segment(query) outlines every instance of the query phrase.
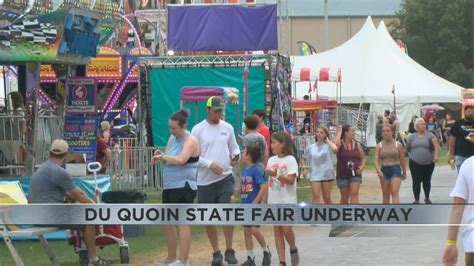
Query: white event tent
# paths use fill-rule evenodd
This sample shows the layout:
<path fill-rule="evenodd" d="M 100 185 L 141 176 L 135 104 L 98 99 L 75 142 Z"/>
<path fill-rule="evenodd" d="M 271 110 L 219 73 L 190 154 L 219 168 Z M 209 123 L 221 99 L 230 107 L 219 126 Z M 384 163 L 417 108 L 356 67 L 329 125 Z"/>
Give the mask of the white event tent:
<path fill-rule="evenodd" d="M 369 16 L 361 30 L 348 41 L 337 47 L 319 54 L 307 56 L 292 56 L 292 77 L 293 81 L 299 81 L 302 69 L 310 69 L 310 80 L 315 81 L 321 68 L 340 69 L 342 87 L 340 96 L 341 104 L 370 104 L 371 114 L 383 114 L 383 110 L 393 110 L 394 96 L 391 89 L 395 88 L 396 112 L 401 124 L 401 130 L 407 130 L 412 115 L 419 115 L 421 104 L 428 103 L 461 103 L 462 88 L 434 74 L 403 53 L 388 32 L 382 21 L 377 30 Z M 336 99 L 336 90 L 334 84 L 323 82 L 318 82 L 318 95 Z M 371 116 L 367 133 L 367 143 L 369 147 L 375 145 L 375 124 L 376 116 Z M 305 93 L 308 88 L 308 83 L 297 82 L 297 96 Z"/>

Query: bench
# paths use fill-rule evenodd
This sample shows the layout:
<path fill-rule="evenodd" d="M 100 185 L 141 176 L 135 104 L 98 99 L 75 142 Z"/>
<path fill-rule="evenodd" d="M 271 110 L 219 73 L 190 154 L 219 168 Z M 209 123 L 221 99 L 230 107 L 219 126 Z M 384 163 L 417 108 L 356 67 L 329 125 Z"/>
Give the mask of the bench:
<path fill-rule="evenodd" d="M 8 230 L 6 226 L 3 226 L 3 231 L 2 229 L 1 234 L 17 266 L 23 266 L 24 264 L 22 259 L 12 242 L 12 237 L 38 237 L 43 248 L 49 259 L 53 265 L 60 265 L 50 246 L 48 242 L 44 236 L 47 233 L 58 231 L 60 229 L 53 227 L 39 227 L 23 228 L 16 230 Z"/>
<path fill-rule="evenodd" d="M 59 229 L 54 227 L 37 227 L 19 228 L 15 226 L 7 225 L 5 224 L 11 224 L 8 212 L 3 212 L 0 220 L 3 220 L 3 224 L 0 224 L 0 236 L 2 236 L 17 266 L 24 266 L 24 262 L 13 244 L 13 237 L 38 237 L 43 248 L 53 266 L 60 265 L 44 235 L 51 232 L 59 231 Z M 8 198 L 8 202 L 2 202 L 10 204 L 14 202 L 18 204 L 27 204 L 27 201 L 20 184 L 17 180 L 16 182 L 0 182 L 0 192 L 9 196 Z M 0 199 L 0 204 L 2 203 Z"/>

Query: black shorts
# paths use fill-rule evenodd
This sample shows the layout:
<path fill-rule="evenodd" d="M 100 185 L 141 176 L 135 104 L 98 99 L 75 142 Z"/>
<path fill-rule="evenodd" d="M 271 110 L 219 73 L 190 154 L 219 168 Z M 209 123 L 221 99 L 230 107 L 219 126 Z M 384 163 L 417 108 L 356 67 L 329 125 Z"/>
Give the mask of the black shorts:
<path fill-rule="evenodd" d="M 249 228 L 253 227 L 260 228 L 260 225 L 243 225 L 244 228 Z"/>
<path fill-rule="evenodd" d="M 186 182 L 185 186 L 181 188 L 171 189 L 167 189 L 163 190 L 162 197 L 162 203 L 167 204 L 189 204 L 194 203 L 194 200 L 196 196 L 197 192 L 191 188 L 188 182 Z"/>
<path fill-rule="evenodd" d="M 223 179 L 214 183 L 204 186 L 198 186 L 198 202 L 204 204 L 224 204 L 231 203 L 231 197 L 234 192 L 234 185 L 235 181 L 232 174 Z"/>

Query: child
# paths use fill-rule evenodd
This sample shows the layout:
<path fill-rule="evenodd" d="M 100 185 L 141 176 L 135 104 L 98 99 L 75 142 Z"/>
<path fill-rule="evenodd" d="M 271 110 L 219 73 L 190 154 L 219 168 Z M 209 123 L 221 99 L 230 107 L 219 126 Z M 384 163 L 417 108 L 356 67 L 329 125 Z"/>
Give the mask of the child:
<path fill-rule="evenodd" d="M 268 204 L 297 204 L 296 185 L 296 178 L 298 174 L 298 165 L 296 160 L 292 154 L 292 145 L 290 136 L 286 133 L 276 133 L 272 135 L 271 149 L 275 155 L 268 160 L 267 167 L 267 173 L 269 177 L 268 184 Z M 285 238 L 289 245 L 291 257 L 291 265 L 299 265 L 299 257 L 294 233 L 291 225 L 279 225 L 274 227 L 274 231 L 276 247 L 280 262 L 279 266 L 286 266 L 285 253 Z"/>
<path fill-rule="evenodd" d="M 259 122 L 256 116 L 249 116 L 244 119 L 244 126 L 245 124 L 244 131 L 245 135 L 239 138 L 241 138 L 243 149 L 250 145 L 256 145 L 261 151 L 261 155 L 258 159 L 258 163 L 266 163 L 268 156 L 268 151 L 265 139 L 262 135 L 257 132 L 257 129 Z M 238 165 L 234 166 L 233 170 L 234 177 L 236 181 L 234 189 L 235 187 L 234 193 L 232 197 L 235 203 L 235 199 L 239 193 L 241 187 L 240 180 L 241 182 L 240 174 L 240 170 L 243 165 L 243 161 L 241 160 Z"/>
<path fill-rule="evenodd" d="M 241 193 L 240 202 L 246 204 L 257 204 L 262 202 L 265 192 L 265 183 L 263 173 L 263 169 L 259 162 L 262 154 L 260 148 L 255 145 L 250 145 L 245 148 L 242 159 L 243 165 L 241 173 Z M 270 251 L 261 232 L 259 230 L 258 226 L 244 226 L 244 231 L 245 243 L 247 251 L 247 260 L 241 266 L 255 266 L 255 257 L 253 251 L 253 245 L 252 234 L 256 238 L 263 250 L 263 258 L 262 265 L 269 266 L 271 261 L 271 256 Z"/>

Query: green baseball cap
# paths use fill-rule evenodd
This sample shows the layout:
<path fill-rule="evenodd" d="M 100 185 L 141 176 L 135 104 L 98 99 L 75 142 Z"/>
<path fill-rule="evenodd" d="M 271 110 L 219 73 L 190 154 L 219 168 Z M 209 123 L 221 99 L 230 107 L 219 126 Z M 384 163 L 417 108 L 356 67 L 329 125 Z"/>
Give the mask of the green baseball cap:
<path fill-rule="evenodd" d="M 210 108 L 213 110 L 223 110 L 224 108 L 224 102 L 222 98 L 217 96 L 211 96 L 207 101 L 206 107 Z"/>

